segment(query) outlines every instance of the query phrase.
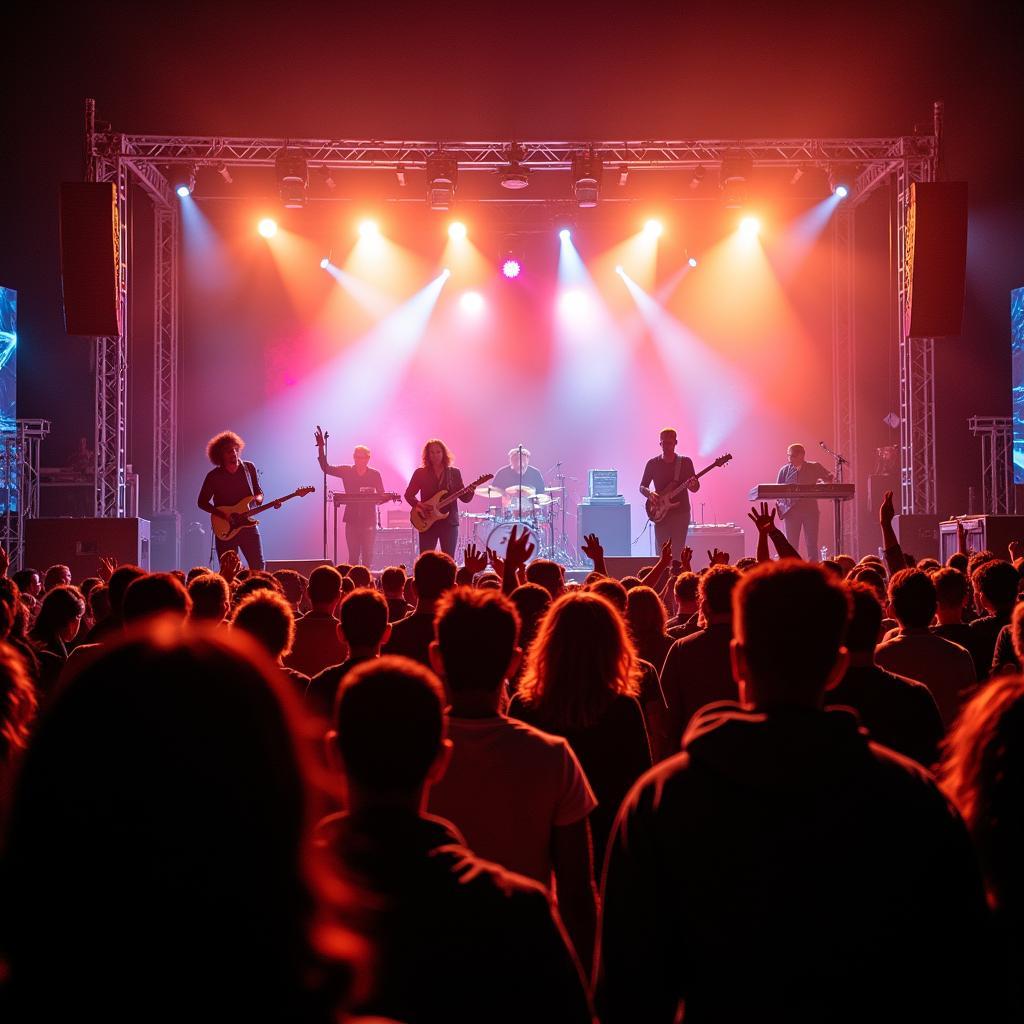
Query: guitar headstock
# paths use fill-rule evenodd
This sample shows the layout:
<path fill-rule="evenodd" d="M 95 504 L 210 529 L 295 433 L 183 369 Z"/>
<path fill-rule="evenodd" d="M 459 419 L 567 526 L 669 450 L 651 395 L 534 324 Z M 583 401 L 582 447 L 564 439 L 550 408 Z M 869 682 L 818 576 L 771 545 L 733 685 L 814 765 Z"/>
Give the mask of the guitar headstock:
<path fill-rule="evenodd" d="M 316 489 L 315 486 L 304 486 L 299 488 L 295 491 L 295 495 L 300 497 L 315 492 Z"/>
<path fill-rule="evenodd" d="M 475 488 L 481 484 L 486 482 L 492 479 L 494 475 L 493 473 L 488 473 L 482 475 L 467 486 L 470 488 Z"/>
<path fill-rule="evenodd" d="M 726 453 L 714 460 L 714 467 L 720 467 L 728 463 L 733 459 L 733 455 L 730 453 Z"/>

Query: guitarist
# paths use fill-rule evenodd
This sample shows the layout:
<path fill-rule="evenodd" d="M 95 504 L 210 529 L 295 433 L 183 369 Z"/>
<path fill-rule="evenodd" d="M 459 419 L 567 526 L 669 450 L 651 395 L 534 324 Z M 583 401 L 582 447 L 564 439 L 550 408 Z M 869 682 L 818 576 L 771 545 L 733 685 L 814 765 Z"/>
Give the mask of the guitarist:
<path fill-rule="evenodd" d="M 422 457 L 422 466 L 415 471 L 404 494 L 405 499 L 414 509 L 443 489 L 449 494 L 462 490 L 464 486 L 460 470 L 451 465 L 452 455 L 444 442 L 438 439 L 430 439 L 424 446 Z M 428 529 L 419 534 L 419 552 L 434 550 L 439 541 L 443 552 L 454 558 L 457 545 L 459 528 L 457 502 L 446 507 L 444 517 Z M 460 500 L 468 504 L 475 495 L 470 491 L 467 495 L 463 495 Z"/>
<path fill-rule="evenodd" d="M 812 498 L 791 499 L 781 498 L 775 501 L 788 539 L 794 548 L 799 548 L 800 535 L 803 531 L 807 550 L 807 556 L 810 561 L 819 561 L 818 544 L 819 510 L 818 501 Z M 820 481 L 832 482 L 834 476 L 820 463 L 806 460 L 806 453 L 803 444 L 795 443 L 787 448 L 787 463 L 780 468 L 776 483 L 812 486 Z"/>
<path fill-rule="evenodd" d="M 235 432 L 225 431 L 210 439 L 207 446 L 207 455 L 214 467 L 206 476 L 198 496 L 198 507 L 214 517 L 225 518 L 216 510 L 216 506 L 232 506 L 248 497 L 250 506 L 262 504 L 264 497 L 257 470 L 253 463 L 240 461 L 240 453 L 245 443 Z M 241 551 L 249 568 L 253 570 L 263 570 L 265 565 L 258 525 L 244 527 L 230 540 L 215 538 L 218 560 L 229 550 Z"/>
<path fill-rule="evenodd" d="M 358 444 L 353 451 L 353 466 L 331 465 L 326 461 L 325 438 L 322 430 L 318 425 L 314 434 L 320 468 L 325 474 L 339 478 L 344 482 L 345 493 L 385 493 L 381 476 L 376 469 L 370 469 L 368 465 L 371 455 L 370 448 Z M 343 518 L 349 563 L 372 568 L 377 524 L 377 506 L 369 502 L 346 504 Z"/>
<path fill-rule="evenodd" d="M 645 467 L 640 487 L 645 490 L 653 482 L 655 492 L 661 494 L 685 481 L 685 486 L 681 488 L 672 500 L 678 502 L 678 507 L 671 509 L 662 520 L 654 524 L 656 545 L 659 550 L 667 541 L 671 541 L 673 553 L 681 553 L 685 545 L 690 519 L 689 492 L 699 491 L 700 483 L 695 474 L 695 468 L 691 459 L 676 454 L 677 436 L 675 429 L 665 428 L 659 435 L 662 454 L 649 460 Z M 672 567 L 673 574 L 677 572 L 679 563 L 674 559 Z"/>

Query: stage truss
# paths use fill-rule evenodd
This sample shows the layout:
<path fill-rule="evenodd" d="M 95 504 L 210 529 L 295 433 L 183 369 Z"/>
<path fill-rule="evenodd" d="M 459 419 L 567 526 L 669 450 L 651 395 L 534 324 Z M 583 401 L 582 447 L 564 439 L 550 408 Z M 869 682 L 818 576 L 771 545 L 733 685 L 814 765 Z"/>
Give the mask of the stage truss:
<path fill-rule="evenodd" d="M 720 168 L 723 160 L 745 153 L 755 167 L 800 168 L 857 165 L 860 170 L 849 198 L 839 206 L 833 219 L 832 327 L 834 439 L 836 449 L 854 461 L 857 455 L 854 290 L 854 210 L 884 184 L 896 192 L 890 215 L 898 245 L 892 293 L 899 353 L 899 388 L 901 419 L 901 510 L 903 514 L 936 512 L 935 446 L 934 339 L 906 337 L 904 330 L 907 288 L 907 223 L 911 182 L 936 180 L 943 108 L 936 102 L 931 133 L 874 138 L 824 138 L 666 141 L 425 141 L 220 137 L 121 133 L 96 121 L 94 100 L 86 100 L 86 150 L 89 180 L 116 182 L 121 232 L 120 294 L 123 322 L 128 330 L 130 226 L 129 184 L 139 184 L 154 205 L 155 223 L 153 513 L 177 510 L 177 487 L 180 206 L 161 168 L 171 165 L 272 168 L 281 149 L 302 153 L 310 169 L 415 172 L 440 155 L 457 163 L 459 174 L 507 169 L 512 156 L 526 172 L 571 171 L 573 157 L 585 152 L 599 158 L 607 172 L 631 173 Z M 126 336 L 96 338 L 96 516 L 125 516 L 128 349 Z M 858 546 L 857 501 L 853 501 L 836 548 L 853 552 Z"/>
<path fill-rule="evenodd" d="M 25 536 L 25 520 L 40 516 L 40 479 L 41 443 L 50 434 L 51 421 L 39 419 L 19 419 L 14 422 L 14 429 L 0 433 L 0 543 L 7 551 L 11 568 L 17 570 L 24 568 Z"/>

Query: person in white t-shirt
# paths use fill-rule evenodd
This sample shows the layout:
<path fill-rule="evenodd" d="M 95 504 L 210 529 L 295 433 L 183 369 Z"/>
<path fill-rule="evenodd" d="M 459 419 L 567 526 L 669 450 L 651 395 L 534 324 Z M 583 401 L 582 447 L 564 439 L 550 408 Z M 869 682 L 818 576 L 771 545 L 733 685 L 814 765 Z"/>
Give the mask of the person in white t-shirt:
<path fill-rule="evenodd" d="M 476 854 L 550 886 L 553 874 L 559 909 L 582 963 L 590 963 L 594 939 L 596 899 L 588 819 L 597 802 L 577 758 L 565 740 L 506 717 L 499 710 L 506 679 L 516 671 L 522 654 L 518 647 L 519 618 L 514 605 L 500 592 L 461 587 L 447 593 L 437 607 L 437 639 L 430 648 L 431 663 L 443 680 L 448 701 L 449 736 L 454 749 L 447 773 L 430 791 L 428 810 L 454 823 Z"/>

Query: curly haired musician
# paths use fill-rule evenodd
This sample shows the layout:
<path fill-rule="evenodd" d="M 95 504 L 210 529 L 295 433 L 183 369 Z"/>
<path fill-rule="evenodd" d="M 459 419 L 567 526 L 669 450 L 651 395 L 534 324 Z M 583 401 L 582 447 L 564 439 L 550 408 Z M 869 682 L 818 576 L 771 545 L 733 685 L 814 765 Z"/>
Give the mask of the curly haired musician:
<path fill-rule="evenodd" d="M 460 469 L 451 465 L 452 455 L 447 446 L 440 439 L 431 439 L 424 445 L 421 467 L 416 469 L 404 494 L 405 500 L 415 509 L 442 490 L 450 495 L 462 490 L 464 486 Z M 443 552 L 454 558 L 457 545 L 459 525 L 457 502 L 452 502 L 441 519 L 419 534 L 419 552 L 434 550 L 439 541 Z M 473 499 L 473 491 L 458 499 L 467 503 Z"/>
<path fill-rule="evenodd" d="M 197 507 L 215 517 L 225 518 L 216 507 L 232 506 L 249 497 L 249 506 L 262 504 L 264 496 L 257 469 L 253 463 L 240 461 L 240 453 L 246 444 L 239 435 L 229 430 L 212 437 L 207 445 L 207 455 L 214 468 L 206 476 L 198 496 Z M 228 550 L 241 551 L 250 569 L 263 570 L 265 565 L 258 525 L 245 526 L 230 540 L 216 539 L 216 548 L 219 560 Z"/>

